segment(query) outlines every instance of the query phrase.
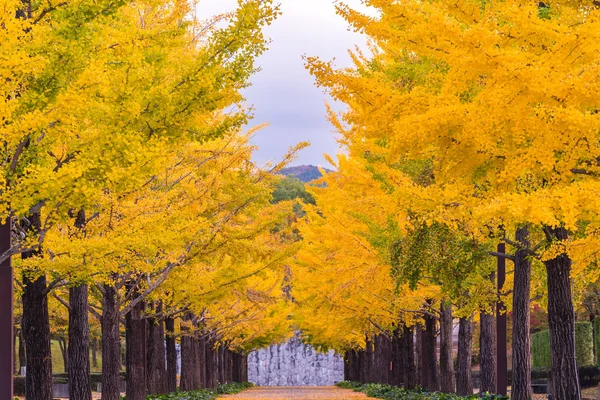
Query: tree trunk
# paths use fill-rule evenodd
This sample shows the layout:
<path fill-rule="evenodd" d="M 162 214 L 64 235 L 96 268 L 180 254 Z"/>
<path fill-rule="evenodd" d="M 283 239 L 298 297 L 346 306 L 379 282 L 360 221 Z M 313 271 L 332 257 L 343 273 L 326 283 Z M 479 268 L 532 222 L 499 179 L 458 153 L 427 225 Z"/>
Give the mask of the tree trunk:
<path fill-rule="evenodd" d="M 455 393 L 455 381 L 453 355 L 453 327 L 452 306 L 450 302 L 442 301 L 440 312 L 440 391 L 447 393 Z"/>
<path fill-rule="evenodd" d="M 531 262 L 529 258 L 528 250 L 530 246 L 528 227 L 521 227 L 516 232 L 516 241 L 521 244 L 522 248 L 517 250 L 515 254 L 515 259 L 513 303 L 513 312 L 512 316 L 513 324 L 512 353 L 512 384 L 511 395 L 513 400 L 528 400 L 532 399 L 531 378 L 530 339 L 530 296 Z"/>
<path fill-rule="evenodd" d="M 403 379 L 404 387 L 408 389 L 412 389 L 416 387 L 418 382 L 417 377 L 417 370 L 415 362 L 414 337 L 414 328 L 410 327 L 404 326 L 403 331 L 404 352 L 406 355 L 406 363 L 407 367 L 403 372 Z"/>
<path fill-rule="evenodd" d="M 113 286 L 104 284 L 103 287 L 103 312 L 101 321 L 102 343 L 102 400 L 120 400 L 120 380 L 121 358 L 120 338 L 119 329 L 119 305 L 117 289 Z"/>
<path fill-rule="evenodd" d="M 174 334 L 175 332 L 175 325 L 174 318 L 167 318 L 165 321 L 165 327 L 167 332 L 166 341 L 167 363 L 167 391 L 170 393 L 177 391 L 177 361 L 176 342 Z"/>
<path fill-rule="evenodd" d="M 92 352 L 92 366 L 93 368 L 97 368 L 98 366 L 97 358 L 98 346 L 98 340 L 95 336 L 92 340 L 92 344 L 91 348 Z"/>
<path fill-rule="evenodd" d="M 422 375 L 421 386 L 430 391 L 439 391 L 439 379 L 437 367 L 436 340 L 435 336 L 436 326 L 436 322 L 434 318 L 426 314 L 425 319 L 425 329 L 422 333 L 422 362 L 423 366 L 421 371 Z"/>
<path fill-rule="evenodd" d="M 415 328 L 416 335 L 415 352 L 415 357 L 416 375 L 417 383 L 422 382 L 422 373 L 423 369 L 422 360 L 423 359 L 422 354 L 422 349 L 423 339 L 422 341 L 423 328 L 421 324 L 417 324 Z"/>
<path fill-rule="evenodd" d="M 495 328 L 495 321 L 494 316 L 483 311 L 480 313 L 480 359 L 481 381 L 480 393 L 496 393 L 496 351 Z"/>
<path fill-rule="evenodd" d="M 186 314 L 182 319 L 181 329 L 182 334 L 181 341 L 181 368 L 180 391 L 190 391 L 194 390 L 194 373 L 195 363 L 193 347 L 193 339 L 190 335 L 190 331 L 188 323 L 192 318 Z"/>
<path fill-rule="evenodd" d="M 561 254 L 553 259 L 545 261 L 548 283 L 548 311 L 550 338 L 553 390 L 553 398 L 558 399 L 579 400 L 581 397 L 576 359 L 575 336 L 575 316 L 570 283 L 571 260 L 567 254 Z M 551 237 L 559 241 L 568 241 L 568 232 L 563 228 L 545 229 L 550 233 Z"/>
<path fill-rule="evenodd" d="M 194 363 L 193 376 L 194 388 L 195 390 L 202 389 L 203 385 L 201 373 L 201 366 L 200 353 L 201 355 L 200 346 L 200 342 L 196 335 L 192 339 L 192 343 Z M 220 379 L 220 382 L 223 383 L 224 381 Z"/>
<path fill-rule="evenodd" d="M 21 328 L 19 331 L 19 347 L 18 345 L 19 353 L 19 374 L 23 367 L 26 367 L 27 364 L 26 359 L 26 345 L 24 337 L 24 329 L 23 320 L 21 323 Z"/>
<path fill-rule="evenodd" d="M 126 396 L 127 400 L 145 400 L 147 387 L 146 373 L 147 359 L 147 325 L 144 317 L 145 303 L 142 301 L 132 307 L 125 317 L 126 333 Z M 132 298 L 137 297 L 137 290 L 133 287 L 128 290 L 133 290 L 135 294 Z"/>
<path fill-rule="evenodd" d="M 200 383 L 203 388 L 207 387 L 206 364 L 206 338 L 203 331 L 201 337 L 198 341 L 198 347 L 196 367 L 198 371 L 200 378 Z"/>
<path fill-rule="evenodd" d="M 163 321 L 151 316 L 148 320 L 148 368 L 147 372 L 148 386 L 148 394 L 164 394 L 168 393 L 167 384 L 167 378 L 165 352 L 165 333 L 163 325 Z M 156 309 L 157 314 L 162 311 L 162 305 L 159 303 Z"/>
<path fill-rule="evenodd" d="M 459 324 L 458 353 L 457 384 L 457 394 L 461 396 L 471 395 L 473 394 L 472 373 L 472 343 L 473 325 L 472 316 L 468 318 L 461 318 Z"/>
<path fill-rule="evenodd" d="M 24 336 L 26 344 L 27 360 L 26 383 L 26 400 L 53 400 L 52 383 L 52 363 L 50 339 L 50 329 L 48 309 L 46 276 L 42 276 L 32 281 L 24 274 L 23 281 L 23 314 Z"/>
<path fill-rule="evenodd" d="M 69 398 L 73 400 L 91 400 L 90 366 L 89 332 L 88 309 L 88 285 L 80 285 L 69 289 L 69 305 L 68 350 L 68 360 L 69 358 L 68 372 Z"/>

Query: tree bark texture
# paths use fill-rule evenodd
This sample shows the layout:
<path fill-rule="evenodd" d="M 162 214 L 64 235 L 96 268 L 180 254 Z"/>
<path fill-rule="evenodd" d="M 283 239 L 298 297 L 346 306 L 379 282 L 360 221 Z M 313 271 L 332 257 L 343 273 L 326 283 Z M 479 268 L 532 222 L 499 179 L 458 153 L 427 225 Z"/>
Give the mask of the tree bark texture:
<path fill-rule="evenodd" d="M 191 316 L 187 313 L 182 319 L 182 321 L 180 329 L 182 334 L 181 339 L 181 367 L 180 390 L 183 391 L 190 391 L 194 390 L 194 371 L 196 363 L 194 355 L 194 345 L 190 330 Z"/>
<path fill-rule="evenodd" d="M 495 323 L 494 316 L 482 311 L 480 315 L 480 360 L 481 382 L 480 393 L 496 393 L 496 352 Z"/>
<path fill-rule="evenodd" d="M 165 322 L 165 326 L 167 333 L 166 337 L 167 367 L 167 391 L 170 393 L 177 391 L 177 361 L 176 342 L 174 334 L 175 332 L 175 322 L 173 318 L 166 318 Z"/>
<path fill-rule="evenodd" d="M 26 376 L 26 400 L 53 400 L 52 385 L 52 363 L 50 337 L 50 329 L 47 296 L 47 285 L 45 276 L 41 276 L 33 281 L 24 276 L 23 281 L 24 288 L 23 293 L 23 315 L 24 335 L 26 346 L 27 371 Z"/>
<path fill-rule="evenodd" d="M 440 391 L 447 393 L 455 393 L 455 380 L 453 354 L 453 328 L 452 305 L 448 302 L 442 301 L 440 312 Z"/>
<path fill-rule="evenodd" d="M 572 261 L 566 254 L 560 254 L 555 258 L 545 262 L 548 282 L 548 311 L 550 338 L 553 391 L 553 398 L 559 400 L 579 400 L 581 397 L 576 359 L 575 336 L 575 316 L 571 290 L 570 274 Z M 568 239 L 568 233 L 564 228 L 546 229 L 556 241 L 564 241 Z"/>
<path fill-rule="evenodd" d="M 414 327 L 403 327 L 403 333 L 404 351 L 407 357 L 406 361 L 407 367 L 404 371 L 403 375 L 403 379 L 404 387 L 408 389 L 412 389 L 416 387 L 418 382 L 417 377 L 417 370 L 415 361 L 414 338 Z"/>
<path fill-rule="evenodd" d="M 425 318 L 425 329 L 422 333 L 422 372 L 421 386 L 431 391 L 439 391 L 439 378 L 437 364 L 436 341 L 435 335 L 436 329 L 436 320 L 432 316 L 426 315 Z"/>
<path fill-rule="evenodd" d="M 147 359 L 147 322 L 144 317 L 145 303 L 142 301 L 132 307 L 125 317 L 126 325 L 126 382 L 127 380 L 126 396 L 127 400 L 145 400 L 147 393 L 147 379 L 146 375 Z M 128 289 L 135 291 L 135 288 Z"/>
<path fill-rule="evenodd" d="M 91 400 L 90 367 L 89 331 L 88 308 L 88 286 L 84 284 L 69 289 L 69 307 L 68 348 L 68 374 L 69 396 L 70 400 Z"/>
<path fill-rule="evenodd" d="M 516 251 L 514 263 L 515 265 L 514 277 L 513 308 L 512 320 L 513 324 L 512 353 L 512 384 L 511 395 L 513 400 L 530 400 L 532 397 L 531 380 L 530 335 L 530 293 L 531 271 L 531 261 L 529 258 L 528 250 L 530 246 L 528 227 L 522 227 L 517 230 L 515 239 L 522 247 Z"/>
<path fill-rule="evenodd" d="M 119 324 L 120 322 L 118 294 L 114 286 L 104 284 L 102 289 L 103 295 L 103 312 L 101 321 L 102 343 L 102 400 L 120 400 L 120 382 L 121 354 Z"/>
<path fill-rule="evenodd" d="M 147 372 L 148 394 L 164 394 L 168 393 L 167 384 L 167 377 L 165 353 L 165 334 L 163 321 L 151 316 L 147 321 L 148 331 L 148 359 Z M 160 303 L 156 308 L 157 314 L 163 310 Z"/>
<path fill-rule="evenodd" d="M 464 396 L 473 394 L 472 371 L 472 347 L 473 325 L 472 316 L 468 318 L 460 318 L 459 325 L 458 360 L 456 386 L 458 395 Z"/>

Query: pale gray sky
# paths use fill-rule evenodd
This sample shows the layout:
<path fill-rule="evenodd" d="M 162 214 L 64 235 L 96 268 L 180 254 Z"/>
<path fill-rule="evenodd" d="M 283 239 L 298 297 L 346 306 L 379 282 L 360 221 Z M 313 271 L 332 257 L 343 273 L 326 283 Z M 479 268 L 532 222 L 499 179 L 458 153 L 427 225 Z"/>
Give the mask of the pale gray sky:
<path fill-rule="evenodd" d="M 256 108 L 255 115 L 252 125 L 268 122 L 270 126 L 257 133 L 254 143 L 260 147 L 254 158 L 261 164 L 281 158 L 290 146 L 302 140 L 311 141 L 311 147 L 304 150 L 294 165 L 309 164 L 327 166 L 322 153 L 333 155 L 339 151 L 333 130 L 325 116 L 325 104 L 326 98 L 321 89 L 314 86 L 314 80 L 304 68 L 302 55 L 318 56 L 325 60 L 336 59 L 336 66 L 343 67 L 351 65 L 347 50 L 357 45 L 364 47 L 366 38 L 348 30 L 348 25 L 344 19 L 336 14 L 333 0 L 280 0 L 283 14 L 273 25 L 266 30 L 266 35 L 272 39 L 270 50 L 259 59 L 259 65 L 263 70 L 252 79 L 253 86 L 244 92 L 248 103 Z M 200 18 L 235 9 L 238 0 L 200 0 L 197 10 Z M 346 0 L 345 3 L 357 9 L 366 10 L 359 0 Z"/>

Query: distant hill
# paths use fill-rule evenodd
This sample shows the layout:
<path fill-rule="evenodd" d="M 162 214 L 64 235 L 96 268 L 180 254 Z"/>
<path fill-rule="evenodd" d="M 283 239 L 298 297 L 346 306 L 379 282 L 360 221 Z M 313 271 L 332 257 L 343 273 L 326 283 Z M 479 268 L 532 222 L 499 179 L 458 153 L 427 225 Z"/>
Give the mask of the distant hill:
<path fill-rule="evenodd" d="M 280 174 L 287 176 L 292 176 L 297 178 L 303 182 L 309 182 L 323 177 L 318 167 L 310 165 L 302 165 L 300 166 L 288 167 L 281 170 Z M 324 169 L 328 172 L 331 170 Z"/>

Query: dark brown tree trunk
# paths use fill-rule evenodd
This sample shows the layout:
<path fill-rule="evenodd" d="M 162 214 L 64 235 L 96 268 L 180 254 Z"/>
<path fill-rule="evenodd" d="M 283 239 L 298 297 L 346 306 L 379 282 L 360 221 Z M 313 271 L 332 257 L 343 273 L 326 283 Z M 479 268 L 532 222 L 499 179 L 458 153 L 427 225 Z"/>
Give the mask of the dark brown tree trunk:
<path fill-rule="evenodd" d="M 148 329 L 148 367 L 147 371 L 148 387 L 148 394 L 164 394 L 168 393 L 167 386 L 167 377 L 165 353 L 165 333 L 163 325 L 163 321 L 151 316 L 147 321 Z M 159 303 L 156 309 L 157 314 L 162 311 L 162 305 Z"/>
<path fill-rule="evenodd" d="M 47 297 L 48 293 L 47 283 L 45 274 L 32 280 L 26 271 L 23 275 L 23 293 L 22 298 L 23 314 L 22 321 L 24 329 L 24 337 L 26 344 L 27 360 L 26 383 L 26 400 L 52 400 L 52 366 L 50 334 L 50 328 Z M 30 226 L 25 227 L 34 236 L 38 234 L 41 228 L 41 219 L 39 213 L 34 213 L 29 218 Z M 23 252 L 22 259 L 27 259 L 41 254 L 40 250 Z"/>
<path fill-rule="evenodd" d="M 165 325 L 167 333 L 166 340 L 167 364 L 167 390 L 171 393 L 177 391 L 177 361 L 176 342 L 174 334 L 175 332 L 175 323 L 174 318 L 167 318 L 165 321 Z"/>
<path fill-rule="evenodd" d="M 412 389 L 416 387 L 418 382 L 417 377 L 417 370 L 415 360 L 414 337 L 414 328 L 405 326 L 403 330 L 404 353 L 406 354 L 406 363 L 407 367 L 403 372 L 403 379 L 404 387 L 408 389 Z"/>
<path fill-rule="evenodd" d="M 180 329 L 182 333 L 181 340 L 181 368 L 180 391 L 190 391 L 194 390 L 194 376 L 195 362 L 193 346 L 193 339 L 190 335 L 190 330 L 189 325 L 191 321 L 191 316 L 187 314 L 182 318 L 182 321 Z"/>
<path fill-rule="evenodd" d="M 89 330 L 88 311 L 88 285 L 80 285 L 69 289 L 69 307 L 68 348 L 68 374 L 69 398 L 73 400 L 91 400 L 90 368 Z"/>
<path fill-rule="evenodd" d="M 391 367 L 389 373 L 389 384 L 396 386 L 400 386 L 402 382 L 402 371 L 405 367 L 406 356 L 403 352 L 404 349 L 402 343 L 402 330 L 398 328 L 394 330 L 391 339 Z"/>
<path fill-rule="evenodd" d="M 455 379 L 453 353 L 453 328 L 452 305 L 448 302 L 442 301 L 440 312 L 440 391 L 447 393 L 455 393 Z"/>
<path fill-rule="evenodd" d="M 495 328 L 495 320 L 493 316 L 482 311 L 480 315 L 480 360 L 481 382 L 480 393 L 496 393 L 496 351 Z"/>
<path fill-rule="evenodd" d="M 550 338 L 553 390 L 553 398 L 558 399 L 579 400 L 581 397 L 576 359 L 575 336 L 575 316 L 570 283 L 571 261 L 567 254 L 561 254 L 551 260 L 545 261 L 548 283 L 548 318 Z M 563 228 L 544 228 L 551 238 L 560 242 L 568 240 L 568 232 Z"/>
<path fill-rule="evenodd" d="M 193 375 L 194 389 L 197 390 L 202 388 L 203 386 L 202 378 L 200 370 L 201 370 L 200 353 L 200 342 L 197 336 L 198 332 L 192 339 L 194 365 L 192 373 Z M 224 382 L 221 379 L 220 382 Z"/>
<path fill-rule="evenodd" d="M 146 377 L 147 355 L 147 323 L 144 317 L 145 303 L 142 301 L 132 307 L 125 317 L 126 333 L 126 382 L 127 380 L 126 396 L 127 400 L 145 400 L 147 393 L 147 381 Z M 129 288 L 129 290 L 136 292 L 136 288 Z M 132 298 L 136 297 L 135 293 Z"/>
<path fill-rule="evenodd" d="M 435 339 L 436 325 L 436 320 L 432 316 L 426 315 L 425 318 L 425 329 L 422 333 L 422 375 L 421 386 L 430 391 L 439 391 L 439 379 L 437 367 L 436 338 Z"/>
<path fill-rule="evenodd" d="M 205 388 L 207 387 L 206 364 L 206 338 L 203 331 L 201 337 L 198 341 L 198 349 L 196 366 L 199 372 L 200 380 L 201 387 Z"/>
<path fill-rule="evenodd" d="M 530 344 L 530 297 L 531 263 L 528 252 L 530 245 L 528 227 L 521 227 L 516 232 L 516 242 L 523 246 L 515 252 L 515 263 L 514 278 L 513 305 L 512 321 L 513 323 L 512 354 L 512 383 L 511 396 L 513 400 L 528 400 L 532 399 L 531 378 Z"/>
<path fill-rule="evenodd" d="M 114 286 L 104 284 L 103 287 L 103 312 L 101 321 L 102 343 L 102 400 L 120 400 L 120 382 L 121 354 L 119 324 L 120 322 L 118 294 Z"/>
<path fill-rule="evenodd" d="M 24 366 L 25 368 L 27 364 L 26 359 L 26 345 L 24 337 L 24 333 L 23 322 L 21 322 L 21 328 L 19 331 L 19 347 L 18 345 L 19 351 L 19 374 Z"/>
<path fill-rule="evenodd" d="M 472 316 L 468 318 L 461 318 L 459 322 L 458 353 L 457 380 L 456 379 L 457 394 L 462 396 L 471 395 L 473 394 L 472 374 L 472 347 L 473 325 Z"/>
<path fill-rule="evenodd" d="M 217 386 L 218 372 L 217 348 L 216 350 L 215 345 L 213 338 L 207 340 L 206 352 L 207 358 L 206 357 L 207 362 L 206 366 L 207 370 L 207 387 L 214 390 Z"/>
<path fill-rule="evenodd" d="M 422 382 L 422 373 L 423 369 L 422 358 L 423 360 L 422 353 L 423 353 L 422 348 L 423 341 L 422 336 L 423 332 L 423 328 L 421 324 L 417 324 L 415 328 L 415 334 L 416 338 L 415 345 L 415 356 L 416 374 L 418 383 Z"/>
<path fill-rule="evenodd" d="M 52 383 L 52 371 L 49 316 L 48 311 L 46 276 L 42 276 L 32 281 L 24 274 L 23 281 L 23 314 L 24 336 L 26 344 L 27 359 L 26 380 L 26 400 L 53 400 Z"/>

